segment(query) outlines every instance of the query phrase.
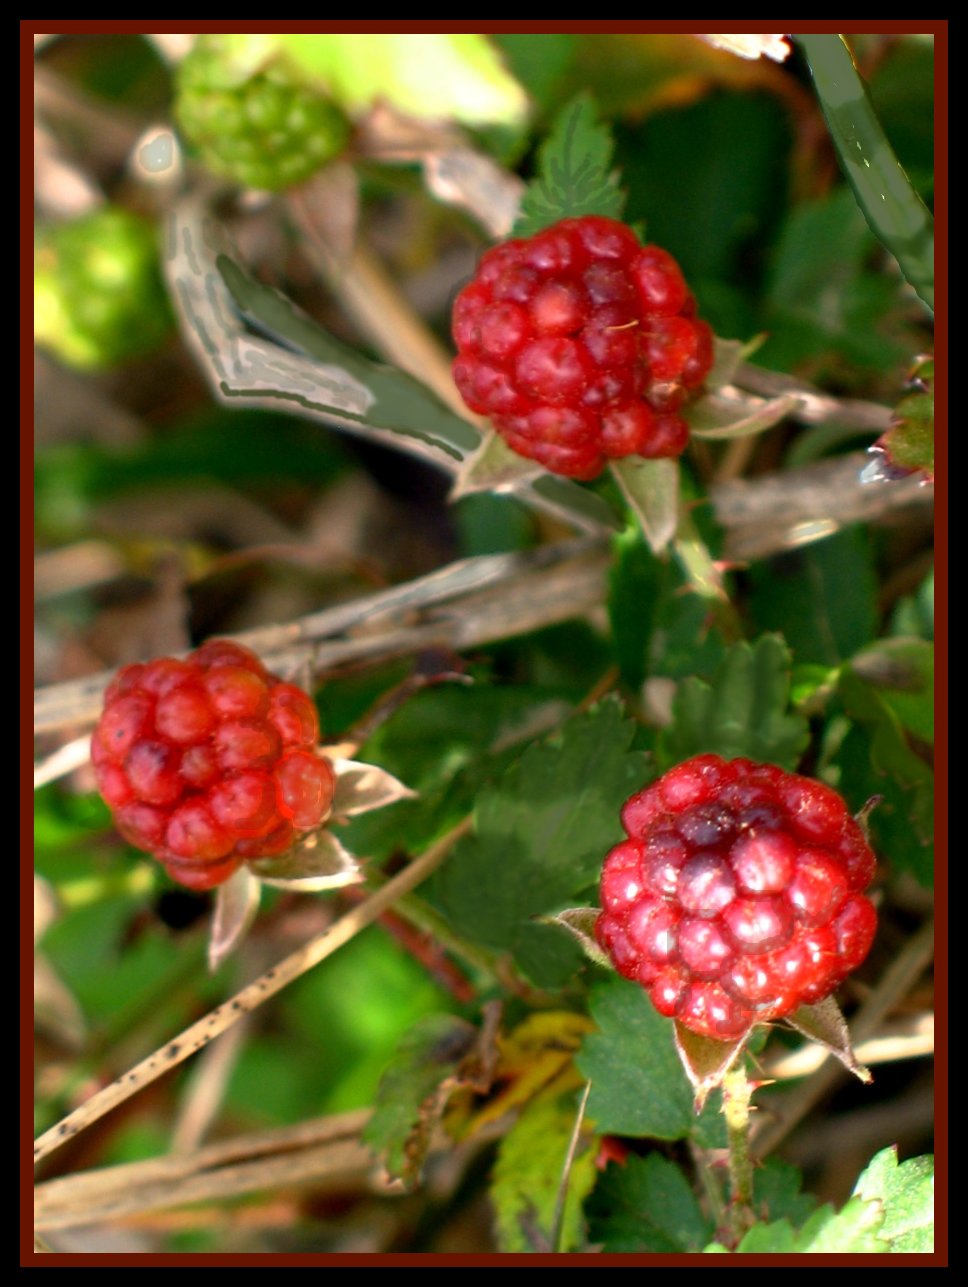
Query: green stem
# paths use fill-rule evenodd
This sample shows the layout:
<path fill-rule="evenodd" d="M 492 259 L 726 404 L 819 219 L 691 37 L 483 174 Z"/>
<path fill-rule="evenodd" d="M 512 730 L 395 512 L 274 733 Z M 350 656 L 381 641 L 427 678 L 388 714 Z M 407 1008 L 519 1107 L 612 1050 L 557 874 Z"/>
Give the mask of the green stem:
<path fill-rule="evenodd" d="M 680 500 L 680 508 L 673 548 L 692 590 L 708 600 L 717 624 L 727 642 L 735 642 L 742 637 L 741 625 L 723 583 L 722 571 L 716 565 L 685 503 Z"/>
<path fill-rule="evenodd" d="M 934 307 L 934 253 L 933 218 L 901 167 L 889 143 L 843 37 L 830 34 L 796 36 L 808 61 L 822 108 L 842 166 L 871 229 L 895 257 L 905 278 L 932 312 Z"/>
<path fill-rule="evenodd" d="M 748 1078 L 744 1061 L 742 1057 L 726 1075 L 723 1082 L 723 1110 L 727 1125 L 730 1184 L 730 1199 L 729 1216 L 735 1243 L 739 1242 L 743 1235 L 755 1222 L 753 1203 L 753 1170 L 749 1144 L 750 1099 L 755 1085 Z"/>

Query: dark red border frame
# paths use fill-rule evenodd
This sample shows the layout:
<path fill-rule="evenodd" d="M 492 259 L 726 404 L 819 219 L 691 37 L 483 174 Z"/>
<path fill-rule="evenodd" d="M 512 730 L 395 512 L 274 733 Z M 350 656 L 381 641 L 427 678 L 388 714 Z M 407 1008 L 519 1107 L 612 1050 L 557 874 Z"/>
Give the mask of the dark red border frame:
<path fill-rule="evenodd" d="M 21 20 L 21 533 L 21 666 L 22 764 L 32 763 L 32 561 L 33 499 L 31 459 L 33 414 L 26 395 L 33 387 L 32 347 L 28 342 L 32 320 L 32 123 L 33 36 L 42 33 L 141 34 L 148 32 L 273 31 L 405 32 L 616 32 L 668 34 L 703 32 L 712 20 L 688 20 L 675 25 L 626 21 L 541 23 L 537 21 L 466 22 L 412 21 L 404 23 L 313 22 L 262 23 L 197 21 L 55 20 Z M 26 1198 L 32 1187 L 32 1023 L 28 981 L 32 976 L 32 895 L 25 841 L 21 886 L 21 1267 L 216 1265 L 229 1267 L 337 1265 L 351 1267 L 538 1265 L 601 1267 L 668 1266 L 697 1268 L 846 1265 L 923 1268 L 948 1265 L 947 1209 L 942 1200 L 937 1208 L 936 1251 L 930 1255 L 812 1255 L 652 1256 L 644 1255 L 472 1256 L 419 1254 L 397 1255 L 178 1255 L 34 1253 L 31 1212 Z M 934 34 L 936 63 L 936 154 L 935 205 L 937 270 L 936 351 L 939 372 L 947 372 L 948 166 L 948 20 L 848 20 L 834 24 L 844 34 L 871 32 Z M 948 563 L 948 439 L 945 432 L 936 433 L 936 534 L 946 539 L 936 541 L 936 653 L 941 669 L 937 692 L 947 697 Z M 947 1029 L 943 1023 L 936 1033 L 936 1168 L 946 1197 L 948 1180 L 948 1110 Z M 936 753 L 942 772 L 938 775 L 936 852 L 947 855 L 947 789 L 948 737 L 947 702 L 937 701 Z M 937 928 L 936 1011 L 947 1016 L 947 924 L 939 919 Z M 784 20 L 715 21 L 728 32 L 768 32 Z M 948 388 L 943 376 L 936 382 L 936 423 L 947 428 Z M 21 834 L 28 836 L 32 789 L 24 773 L 21 796 Z M 949 905 L 947 861 L 937 864 L 936 885 L 938 906 Z M 802 32 L 830 32 L 831 20 L 785 20 Z"/>

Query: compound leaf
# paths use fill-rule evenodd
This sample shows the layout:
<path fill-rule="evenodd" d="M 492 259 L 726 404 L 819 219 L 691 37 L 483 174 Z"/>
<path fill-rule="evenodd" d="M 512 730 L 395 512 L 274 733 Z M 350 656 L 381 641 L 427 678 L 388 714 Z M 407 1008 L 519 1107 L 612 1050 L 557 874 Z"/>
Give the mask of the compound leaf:
<path fill-rule="evenodd" d="M 689 1183 L 677 1165 L 655 1152 L 645 1157 L 629 1156 L 623 1165 L 608 1165 L 587 1205 L 590 1241 L 608 1252 L 651 1252 L 670 1253 L 699 1251 L 706 1245 L 712 1232 L 712 1224 L 704 1215 Z"/>
<path fill-rule="evenodd" d="M 789 710 L 790 686 L 790 656 L 780 637 L 765 634 L 752 646 L 744 642 L 730 647 L 711 684 L 692 676 L 681 683 L 673 706 L 673 723 L 661 740 L 663 769 L 699 753 L 715 753 L 727 758 L 743 756 L 759 761 L 773 762 L 788 770 L 794 769 L 809 739 L 805 717 Z"/>
<path fill-rule="evenodd" d="M 531 236 L 561 219 L 592 214 L 620 218 L 624 207 L 625 199 L 611 166 L 614 144 L 609 129 L 600 123 L 591 97 L 583 93 L 561 110 L 539 154 L 538 176 L 529 184 L 522 200 L 521 213 L 512 231 L 515 237 Z"/>

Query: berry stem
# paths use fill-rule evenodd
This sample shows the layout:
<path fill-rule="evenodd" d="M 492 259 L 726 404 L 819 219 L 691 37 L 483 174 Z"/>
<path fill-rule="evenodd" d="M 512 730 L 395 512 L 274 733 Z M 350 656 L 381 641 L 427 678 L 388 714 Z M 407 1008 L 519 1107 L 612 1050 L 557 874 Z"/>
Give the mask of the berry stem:
<path fill-rule="evenodd" d="M 726 1074 L 723 1081 L 723 1111 L 727 1124 L 730 1185 L 730 1202 L 728 1216 L 735 1242 L 739 1242 L 743 1235 L 755 1222 L 753 1207 L 753 1173 L 749 1142 L 750 1099 L 755 1086 L 747 1075 L 745 1061 L 741 1058 Z"/>

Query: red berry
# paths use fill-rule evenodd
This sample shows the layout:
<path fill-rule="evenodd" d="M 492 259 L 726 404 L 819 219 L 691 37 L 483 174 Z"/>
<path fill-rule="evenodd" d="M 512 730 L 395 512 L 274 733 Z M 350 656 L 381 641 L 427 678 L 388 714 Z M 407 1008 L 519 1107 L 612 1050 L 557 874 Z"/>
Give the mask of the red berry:
<path fill-rule="evenodd" d="M 489 250 L 482 258 L 476 277 L 459 294 L 454 305 L 452 330 L 458 353 L 453 365 L 454 382 L 471 411 L 488 417 L 513 450 L 557 473 L 584 481 L 597 477 L 608 460 L 635 455 L 652 458 L 680 456 L 688 443 L 688 425 L 675 412 L 702 387 L 713 361 L 713 336 L 708 324 L 695 318 L 695 303 L 673 258 L 659 246 L 642 247 L 628 226 L 600 215 L 566 219 L 530 238 L 511 240 Z M 566 415 L 536 421 L 551 408 L 558 413 L 581 413 L 583 443 L 575 443 L 575 426 Z"/>
<path fill-rule="evenodd" d="M 780 1018 L 830 995 L 867 956 L 876 930 L 876 911 L 864 892 L 875 872 L 875 857 L 839 795 L 821 783 L 743 759 L 728 760 L 701 754 L 669 771 L 660 780 L 629 798 L 621 812 L 627 838 L 607 855 L 601 875 L 601 911 L 594 933 L 620 974 L 643 985 L 658 1010 L 701 1035 L 727 1040 L 741 1036 L 756 1023 Z"/>
<path fill-rule="evenodd" d="M 99 788 L 113 813 L 118 830 L 129 842 L 159 859 L 175 880 L 195 890 L 209 889 L 227 880 L 243 861 L 285 853 L 301 834 L 320 826 L 331 810 L 335 778 L 329 761 L 315 752 L 320 729 L 315 705 L 303 691 L 272 676 L 253 653 L 229 641 L 209 641 L 184 660 L 166 658 L 123 668 L 106 689 L 104 710 L 93 735 L 91 753 Z"/>

